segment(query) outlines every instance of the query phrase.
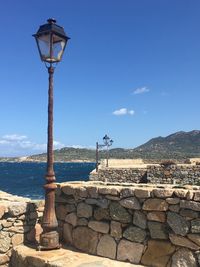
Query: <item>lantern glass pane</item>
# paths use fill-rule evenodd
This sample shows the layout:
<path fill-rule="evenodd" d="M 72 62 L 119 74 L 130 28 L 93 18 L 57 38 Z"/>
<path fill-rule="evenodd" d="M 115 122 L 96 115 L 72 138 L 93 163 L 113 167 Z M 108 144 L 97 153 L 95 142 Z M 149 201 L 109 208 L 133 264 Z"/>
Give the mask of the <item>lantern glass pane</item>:
<path fill-rule="evenodd" d="M 53 38 L 53 57 L 55 61 L 60 61 L 62 57 L 64 50 L 66 42 L 66 40 L 58 36 L 54 35 Z"/>
<path fill-rule="evenodd" d="M 48 61 L 48 60 L 50 57 L 50 35 L 42 35 L 37 38 L 39 39 L 37 39 L 40 52 L 42 60 L 47 61 Z"/>

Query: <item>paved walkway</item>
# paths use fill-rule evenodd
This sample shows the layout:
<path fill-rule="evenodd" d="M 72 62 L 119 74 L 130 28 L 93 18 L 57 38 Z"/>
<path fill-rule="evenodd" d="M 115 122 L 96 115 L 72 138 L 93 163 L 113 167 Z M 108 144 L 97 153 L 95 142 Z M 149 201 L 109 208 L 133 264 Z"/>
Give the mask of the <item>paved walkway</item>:
<path fill-rule="evenodd" d="M 13 258 L 13 267 L 22 267 L 20 266 L 27 267 L 142 267 L 142 265 L 136 265 L 128 263 L 116 261 L 101 257 L 89 255 L 87 254 L 75 251 L 70 248 L 62 248 L 58 250 L 46 251 L 36 251 L 35 249 L 22 245 L 15 248 L 15 255 Z"/>

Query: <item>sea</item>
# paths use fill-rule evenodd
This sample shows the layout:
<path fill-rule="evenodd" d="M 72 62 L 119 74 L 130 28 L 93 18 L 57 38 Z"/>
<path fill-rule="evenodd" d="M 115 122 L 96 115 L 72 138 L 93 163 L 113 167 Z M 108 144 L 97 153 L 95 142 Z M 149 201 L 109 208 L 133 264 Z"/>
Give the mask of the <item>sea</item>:
<path fill-rule="evenodd" d="M 33 199 L 44 199 L 44 191 L 43 186 L 45 183 L 46 163 L 38 163 L 22 162 L 18 163 L 6 162 L 0 162 L 0 190 L 16 195 L 26 197 Z M 95 163 L 87 163 L 55 163 L 54 167 L 56 178 L 56 182 L 79 181 L 87 181 L 89 177 L 89 173 L 95 168 Z"/>

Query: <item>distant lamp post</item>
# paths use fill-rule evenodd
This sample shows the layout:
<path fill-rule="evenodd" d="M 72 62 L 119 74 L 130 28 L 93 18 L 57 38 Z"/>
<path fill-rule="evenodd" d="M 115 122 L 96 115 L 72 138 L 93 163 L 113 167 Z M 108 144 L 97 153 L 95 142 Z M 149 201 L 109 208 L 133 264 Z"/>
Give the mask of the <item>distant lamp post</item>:
<path fill-rule="evenodd" d="M 53 76 L 55 67 L 54 64 L 60 62 L 66 46 L 67 42 L 70 38 L 66 35 L 63 28 L 57 25 L 55 19 L 51 18 L 47 20 L 48 23 L 40 26 L 36 34 L 33 35 L 35 38 L 38 48 L 41 60 L 44 62 L 48 70 L 49 76 L 48 104 L 48 132 L 47 155 L 47 163 L 46 184 L 44 185 L 45 191 L 45 206 L 43 216 L 42 225 L 43 231 L 40 237 L 40 248 L 46 250 L 60 248 L 59 240 L 59 236 L 57 230 L 58 224 L 55 212 L 55 194 L 56 184 L 54 183 L 56 179 L 55 176 L 53 164 L 54 163 L 53 146 Z"/>
<path fill-rule="evenodd" d="M 103 137 L 104 147 L 105 145 L 107 150 L 106 155 L 106 167 L 108 167 L 108 163 L 109 153 L 109 147 L 112 146 L 113 142 L 113 140 L 109 138 L 107 134 Z"/>
<path fill-rule="evenodd" d="M 100 143 L 96 142 L 96 172 L 98 172 L 99 158 L 99 148 L 105 147 L 105 145 L 107 149 L 106 154 L 106 167 L 108 167 L 109 150 L 109 147 L 113 144 L 113 140 L 111 140 L 106 134 L 103 138 L 103 140 L 104 144 L 98 144 Z"/>

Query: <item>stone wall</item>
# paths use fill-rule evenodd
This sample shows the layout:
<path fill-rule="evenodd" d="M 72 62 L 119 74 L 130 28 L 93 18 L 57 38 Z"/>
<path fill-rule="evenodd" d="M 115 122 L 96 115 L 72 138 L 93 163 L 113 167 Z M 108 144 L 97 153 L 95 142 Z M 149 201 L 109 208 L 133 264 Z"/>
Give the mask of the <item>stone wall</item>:
<path fill-rule="evenodd" d="M 27 242 L 30 243 L 34 243 L 38 240 L 41 229 L 39 222 L 41 217 L 43 213 L 44 205 L 44 201 L 33 201 L 29 199 L 11 195 L 7 193 L 0 191 L 0 267 L 8 267 L 13 247 Z"/>
<path fill-rule="evenodd" d="M 108 182 L 115 182 L 142 183 L 146 183 L 177 184 L 200 184 L 200 165 L 192 165 L 188 164 L 180 165 L 172 165 L 168 167 L 164 167 L 157 164 L 158 165 L 146 165 L 146 168 L 105 168 L 99 169 L 98 173 L 92 172 L 89 179 L 92 181 L 98 180 Z"/>
<path fill-rule="evenodd" d="M 115 168 L 106 168 L 104 169 L 99 169 L 96 179 L 97 180 L 105 182 L 109 182 L 130 183 L 138 183 L 147 181 L 147 169 L 131 168 L 113 169 Z M 91 178 L 90 180 L 93 180 L 94 178 L 93 179 Z"/>
<path fill-rule="evenodd" d="M 200 165 L 195 165 L 186 164 L 182 165 L 172 165 L 167 167 L 161 166 L 148 166 L 147 171 L 147 179 L 149 183 L 157 183 L 174 184 L 172 183 L 181 184 L 198 184 L 198 182 L 200 186 Z"/>
<path fill-rule="evenodd" d="M 78 182 L 76 183 L 62 183 L 57 190 L 56 201 L 56 210 L 59 223 L 59 230 L 61 238 L 65 244 L 70 244 L 81 251 L 92 254 L 137 264 L 142 264 L 146 266 L 161 267 L 195 267 L 200 266 L 200 187 L 191 186 L 187 186 L 180 188 L 168 185 L 158 187 L 151 185 L 136 185 L 131 184 L 121 185 L 97 182 Z"/>

